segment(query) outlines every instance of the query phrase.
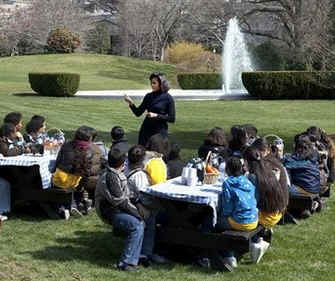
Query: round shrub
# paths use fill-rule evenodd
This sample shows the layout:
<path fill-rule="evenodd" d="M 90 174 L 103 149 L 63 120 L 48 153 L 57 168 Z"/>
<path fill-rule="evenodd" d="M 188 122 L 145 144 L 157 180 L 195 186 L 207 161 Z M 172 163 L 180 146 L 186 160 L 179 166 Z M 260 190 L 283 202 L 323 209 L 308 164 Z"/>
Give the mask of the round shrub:
<path fill-rule="evenodd" d="M 80 76 L 79 74 L 71 73 L 29 73 L 29 81 L 32 89 L 39 94 L 45 96 L 65 97 L 74 96 L 78 89 L 79 88 Z"/>
<path fill-rule="evenodd" d="M 316 71 L 315 72 L 299 71 L 282 71 L 280 72 L 244 72 L 242 75 L 242 79 L 244 86 L 248 91 L 250 95 L 263 99 L 335 99 L 335 72 L 331 71 L 320 72 Z"/>
<path fill-rule="evenodd" d="M 221 89 L 222 87 L 222 75 L 219 73 L 181 73 L 177 75 L 177 79 L 179 84 L 182 89 Z"/>

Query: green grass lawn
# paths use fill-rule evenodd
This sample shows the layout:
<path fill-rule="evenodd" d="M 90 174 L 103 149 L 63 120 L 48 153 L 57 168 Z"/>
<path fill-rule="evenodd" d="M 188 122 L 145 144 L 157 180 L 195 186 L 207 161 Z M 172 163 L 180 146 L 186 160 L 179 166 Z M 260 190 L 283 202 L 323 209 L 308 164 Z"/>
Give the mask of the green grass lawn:
<path fill-rule="evenodd" d="M 207 271 L 191 265 L 154 266 L 135 274 L 119 272 L 113 268 L 122 247 L 122 239 L 113 236 L 110 227 L 103 225 L 94 212 L 85 218 L 66 221 L 53 221 L 37 215 L 31 210 L 15 212 L 0 230 L 0 280 L 31 281 L 42 280 L 64 281 L 141 280 L 268 280 L 321 280 L 332 280 L 335 273 L 335 242 L 332 238 L 335 232 L 333 220 L 335 213 L 335 201 L 333 196 L 328 200 L 326 210 L 297 225 L 276 226 L 272 245 L 259 265 L 250 265 L 247 258 L 243 259 L 236 272 L 232 274 Z M 252 123 L 258 127 L 260 135 L 274 133 L 284 138 L 287 152 L 291 150 L 294 135 L 312 125 L 320 126 L 330 133 L 335 133 L 333 101 L 250 101 L 176 101 L 177 123 L 170 126 L 171 138 L 181 145 L 183 159 L 188 159 L 194 155 L 209 129 L 215 126 L 221 126 L 228 130 L 233 124 Z M 65 131 L 68 139 L 79 125 L 86 124 L 96 128 L 99 132 L 102 139 L 109 143 L 109 132 L 112 126 L 121 125 L 126 129 L 130 142 L 135 144 L 141 120 L 133 116 L 123 101 L 96 99 L 64 98 L 53 98 L 14 94 L 29 91 L 29 86 L 24 79 L 27 72 L 36 69 L 28 64 L 37 65 L 45 59 L 56 70 L 61 70 L 61 65 L 57 64 L 58 56 L 43 56 L 35 58 L 31 56 L 0 59 L 0 95 L 1 99 L 0 118 L 10 111 L 21 111 L 26 122 L 32 114 L 38 113 L 47 117 L 48 127 L 57 127 Z M 91 56 L 87 57 L 88 62 L 78 55 L 72 56 L 60 56 L 60 62 L 73 58 L 76 62 L 65 62 L 66 70 L 73 71 L 86 68 Z M 87 81 L 82 81 L 83 89 L 102 89 L 106 81 L 103 76 Z M 143 77 L 135 82 L 124 80 L 124 85 L 139 85 L 143 88 L 147 88 L 147 74 L 154 69 L 143 70 Z M 94 68 L 91 64 L 89 73 L 94 73 Z M 99 56 L 92 56 L 93 61 Z M 82 67 L 77 63 L 82 60 Z"/>
<path fill-rule="evenodd" d="M 174 66 L 161 63 L 118 56 L 78 54 L 68 54 L 66 55 L 50 55 L 28 56 L 20 56 L 0 58 L 0 92 L 6 92 L 13 93 L 32 91 L 28 81 L 28 72 L 70 72 L 79 73 L 81 77 L 80 90 L 103 90 L 144 89 L 149 88 L 148 76 L 155 71 L 163 71 L 171 81 L 173 87 L 176 87 L 176 82 L 174 74 Z"/>

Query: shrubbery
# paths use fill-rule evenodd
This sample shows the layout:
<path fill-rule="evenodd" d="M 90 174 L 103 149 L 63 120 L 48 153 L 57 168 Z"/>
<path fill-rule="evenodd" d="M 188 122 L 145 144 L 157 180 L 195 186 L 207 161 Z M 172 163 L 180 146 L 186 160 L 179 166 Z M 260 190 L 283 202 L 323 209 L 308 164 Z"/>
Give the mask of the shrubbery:
<path fill-rule="evenodd" d="M 181 73 L 177 75 L 177 79 L 179 84 L 182 89 L 221 89 L 222 87 L 222 75 L 219 73 Z"/>
<path fill-rule="evenodd" d="M 221 65 L 221 56 L 219 53 L 218 55 L 212 52 L 205 49 L 203 45 L 199 43 L 195 43 L 184 41 L 179 41 L 171 44 L 166 50 L 165 62 L 176 65 L 178 72 L 216 72 L 220 71 Z"/>
<path fill-rule="evenodd" d="M 50 31 L 49 35 L 48 36 L 47 43 L 49 51 L 59 53 L 71 53 L 80 46 L 81 42 L 79 36 L 66 28 L 57 28 L 57 29 Z"/>
<path fill-rule="evenodd" d="M 202 44 L 189 42 L 185 41 L 179 41 L 171 44 L 166 50 L 166 59 L 168 63 L 174 64 L 178 64 L 183 62 L 197 59 L 201 54 L 205 52 L 205 50 Z"/>
<path fill-rule="evenodd" d="M 274 45 L 271 41 L 267 41 L 255 47 L 251 52 L 252 57 L 253 61 L 253 65 L 255 66 L 255 69 L 265 71 L 271 71 L 282 70 L 285 65 L 285 63 L 279 51 L 278 52 L 278 47 Z"/>
<path fill-rule="evenodd" d="M 79 87 L 80 78 L 80 74 L 70 73 L 29 73 L 29 81 L 32 89 L 39 94 L 45 96 L 67 97 L 72 96 L 76 93 Z"/>
<path fill-rule="evenodd" d="M 242 74 L 242 80 L 245 87 L 248 91 L 250 95 L 263 99 L 335 99 L 335 72 L 330 71 L 328 72 L 287 71 L 282 71 L 280 72 L 246 72 Z"/>

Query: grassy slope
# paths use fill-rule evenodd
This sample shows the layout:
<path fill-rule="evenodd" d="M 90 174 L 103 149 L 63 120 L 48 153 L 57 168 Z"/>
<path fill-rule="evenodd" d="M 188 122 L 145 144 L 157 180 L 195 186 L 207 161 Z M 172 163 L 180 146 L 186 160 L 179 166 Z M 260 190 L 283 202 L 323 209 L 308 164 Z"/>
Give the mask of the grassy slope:
<path fill-rule="evenodd" d="M 328 202 L 326 210 L 299 225 L 276 226 L 272 247 L 258 266 L 248 264 L 248 259 L 244 259 L 235 274 L 225 274 L 205 271 L 190 265 L 161 266 L 143 270 L 135 275 L 115 271 L 112 266 L 117 260 L 122 244 L 120 239 L 113 237 L 108 226 L 104 226 L 94 214 L 82 219 L 70 219 L 70 221 L 53 221 L 36 216 L 28 216 L 17 213 L 6 222 L 0 230 L 0 280 L 48 280 L 59 281 L 79 280 L 83 281 L 122 280 L 235 280 L 330 280 L 335 273 L 335 255 L 335 242 L 332 238 L 335 231 L 333 220 L 335 213 L 335 201 L 333 196 Z M 291 149 L 293 135 L 311 125 L 321 126 L 331 133 L 335 133 L 333 101 L 225 101 L 196 102 L 176 102 L 177 114 L 177 124 L 170 126 L 171 137 L 182 145 L 183 150 L 182 157 L 187 159 L 196 154 L 196 150 L 208 130 L 214 126 L 221 126 L 227 129 L 233 124 L 252 123 L 259 127 L 260 135 L 275 133 L 284 138 L 287 150 Z M 48 127 L 58 127 L 63 129 L 69 137 L 79 125 L 88 124 L 98 129 L 102 138 L 109 142 L 109 129 L 117 124 L 125 127 L 131 142 L 135 142 L 141 121 L 130 113 L 128 107 L 121 101 L 68 98 L 51 98 L 32 96 L 13 95 L 8 93 L 26 90 L 23 78 L 12 79 L 17 75 L 16 67 L 7 65 L 6 82 L 0 82 L 0 93 L 1 97 L 0 117 L 10 111 L 17 110 L 23 113 L 26 121 L 33 114 L 38 113 L 48 117 Z M 145 72 L 143 82 L 139 82 L 145 89 L 147 81 Z M 5 72 L 0 58 L 0 74 Z M 14 58 L 14 61 L 22 59 L 21 63 L 28 64 L 23 58 Z M 57 56 L 51 56 L 53 61 L 58 61 Z M 89 84 L 87 88 L 93 89 L 94 84 Z M 34 61 L 33 57 L 25 57 L 29 60 Z M 9 86 L 11 78 L 14 87 Z M 54 66 L 56 71 L 61 66 Z"/>
<path fill-rule="evenodd" d="M 77 54 L 70 54 L 68 55 L 51 55 L 29 56 L 23 56 L 0 58 L 0 91 L 9 91 L 14 92 L 27 91 L 31 91 L 27 76 L 29 72 L 73 72 L 80 73 L 81 77 L 80 90 L 98 90 L 131 89 L 137 89 L 148 88 L 148 76 L 151 72 L 160 70 L 166 73 L 168 77 L 172 77 L 174 66 L 163 64 L 156 62 L 142 60 L 116 56 Z M 174 84 L 174 77 L 172 81 Z"/>

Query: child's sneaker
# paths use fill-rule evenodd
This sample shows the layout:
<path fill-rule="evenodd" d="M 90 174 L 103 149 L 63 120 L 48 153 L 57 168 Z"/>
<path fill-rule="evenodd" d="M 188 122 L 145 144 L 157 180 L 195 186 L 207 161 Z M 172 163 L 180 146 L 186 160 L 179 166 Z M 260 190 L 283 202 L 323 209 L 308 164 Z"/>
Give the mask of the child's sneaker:
<path fill-rule="evenodd" d="M 253 263 L 258 264 L 261 259 L 268 248 L 270 244 L 270 243 L 267 242 L 262 239 L 261 237 L 257 243 L 251 243 L 250 246 L 250 252 L 251 258 Z"/>
<path fill-rule="evenodd" d="M 226 257 L 223 259 L 225 263 L 229 264 L 232 268 L 236 268 L 238 267 L 237 263 L 237 259 L 233 256 L 234 257 Z"/>
<path fill-rule="evenodd" d="M 211 268 L 211 266 L 210 259 L 207 257 L 199 257 L 197 260 L 197 264 L 202 267 L 205 268 Z"/>
<path fill-rule="evenodd" d="M 71 211 L 70 212 L 72 216 L 78 217 L 82 217 L 83 215 L 77 208 L 71 207 Z"/>
<path fill-rule="evenodd" d="M 0 215 L 0 220 L 3 221 L 8 220 L 8 217 L 4 215 Z"/>

